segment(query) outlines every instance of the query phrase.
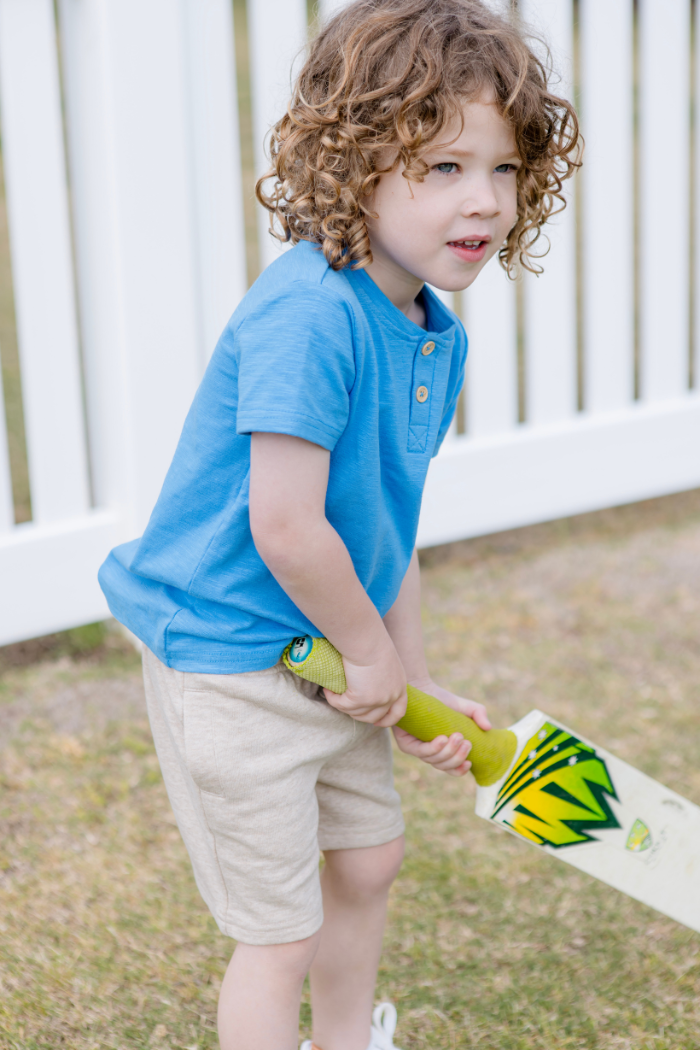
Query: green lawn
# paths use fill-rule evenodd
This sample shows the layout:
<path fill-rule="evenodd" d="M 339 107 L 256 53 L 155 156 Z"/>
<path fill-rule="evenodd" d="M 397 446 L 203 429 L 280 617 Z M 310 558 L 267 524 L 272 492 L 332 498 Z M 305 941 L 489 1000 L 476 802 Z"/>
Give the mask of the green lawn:
<path fill-rule="evenodd" d="M 217 930 L 200 900 L 164 792 L 144 713 L 137 658 L 114 636 L 95 629 L 0 651 L 0 1047 L 14 1049 L 216 1047 L 215 1010 L 219 981 L 232 946 Z M 379 993 L 399 1006 L 398 1045 L 407 1050 L 558 1050 L 562 1048 L 676 1050 L 700 1045 L 700 937 L 474 818 L 472 783 L 446 778 L 398 754 L 396 773 L 408 820 L 408 857 L 393 893 Z M 700 657 L 700 492 L 438 549 L 424 556 L 425 624 L 435 677 L 487 703 L 495 723 L 505 725 L 537 705 L 700 803 L 698 756 Z"/>

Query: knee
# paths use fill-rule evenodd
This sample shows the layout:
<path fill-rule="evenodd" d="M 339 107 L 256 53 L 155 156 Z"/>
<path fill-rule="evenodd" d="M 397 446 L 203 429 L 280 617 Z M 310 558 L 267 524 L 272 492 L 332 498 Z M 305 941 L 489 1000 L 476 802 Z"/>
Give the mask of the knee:
<path fill-rule="evenodd" d="M 273 967 L 291 974 L 295 974 L 303 980 L 311 966 L 319 945 L 321 934 L 320 929 L 316 934 L 302 940 L 274 946 L 274 954 Z"/>
<path fill-rule="evenodd" d="M 381 853 L 377 860 L 374 876 L 378 889 L 388 891 L 398 874 L 403 862 L 405 847 L 405 841 L 403 835 L 396 839 L 379 847 Z"/>
<path fill-rule="evenodd" d="M 273 945 L 256 946 L 238 943 L 234 955 L 239 965 L 243 965 L 249 973 L 256 970 L 269 974 L 274 974 L 298 982 L 303 981 L 312 963 L 319 945 L 321 934 L 320 930 L 312 936 L 301 940 Z"/>
<path fill-rule="evenodd" d="M 361 902 L 386 894 L 400 870 L 404 853 L 404 840 L 402 836 L 392 841 L 375 847 L 355 849 L 327 851 L 325 877 L 345 899 Z"/>

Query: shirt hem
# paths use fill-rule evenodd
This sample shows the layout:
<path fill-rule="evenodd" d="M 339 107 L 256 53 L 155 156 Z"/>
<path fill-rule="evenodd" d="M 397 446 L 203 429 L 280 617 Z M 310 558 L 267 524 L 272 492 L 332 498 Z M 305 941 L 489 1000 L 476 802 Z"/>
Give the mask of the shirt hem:
<path fill-rule="evenodd" d="M 245 652 L 239 655 L 223 652 L 209 652 L 204 656 L 188 656 L 166 651 L 162 657 L 155 653 L 167 667 L 177 671 L 200 674 L 235 674 L 270 669 L 278 663 L 285 646 L 283 645 Z M 290 642 L 294 636 L 290 634 Z M 151 648 L 144 640 L 144 644 Z"/>
<path fill-rule="evenodd" d="M 247 415 L 237 421 L 237 434 L 250 434 L 255 432 L 266 433 L 278 433 L 302 438 L 316 444 L 320 445 L 329 451 L 333 451 L 340 435 L 315 424 L 296 417 L 281 420 L 278 418 L 273 421 L 264 416 L 258 417 Z"/>

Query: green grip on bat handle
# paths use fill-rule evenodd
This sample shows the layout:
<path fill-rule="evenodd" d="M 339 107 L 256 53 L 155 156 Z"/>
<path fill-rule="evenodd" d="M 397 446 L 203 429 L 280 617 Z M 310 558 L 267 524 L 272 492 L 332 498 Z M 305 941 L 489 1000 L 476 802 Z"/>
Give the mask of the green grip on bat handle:
<path fill-rule="evenodd" d="M 473 720 L 449 707 L 434 697 L 408 684 L 407 690 L 408 698 L 407 711 L 397 725 L 421 741 L 430 741 L 439 736 L 460 732 L 472 745 L 469 755 L 474 776 L 479 786 L 489 786 L 497 782 L 511 765 L 518 740 L 511 730 L 481 730 Z M 342 657 L 327 639 L 305 636 L 293 640 L 282 654 L 283 661 L 289 669 L 303 678 L 337 693 L 345 693 L 346 683 Z"/>

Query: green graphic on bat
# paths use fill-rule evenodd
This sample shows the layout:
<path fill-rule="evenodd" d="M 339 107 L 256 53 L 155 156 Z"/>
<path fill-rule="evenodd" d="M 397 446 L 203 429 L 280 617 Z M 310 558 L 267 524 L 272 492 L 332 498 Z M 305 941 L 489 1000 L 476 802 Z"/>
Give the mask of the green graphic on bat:
<path fill-rule="evenodd" d="M 617 795 L 604 760 L 599 757 L 593 748 L 550 723 L 545 723 L 524 747 L 510 774 L 500 789 L 491 817 L 537 844 L 560 848 L 594 840 L 593 830 L 621 827 L 611 809 L 606 796 L 617 799 Z"/>

